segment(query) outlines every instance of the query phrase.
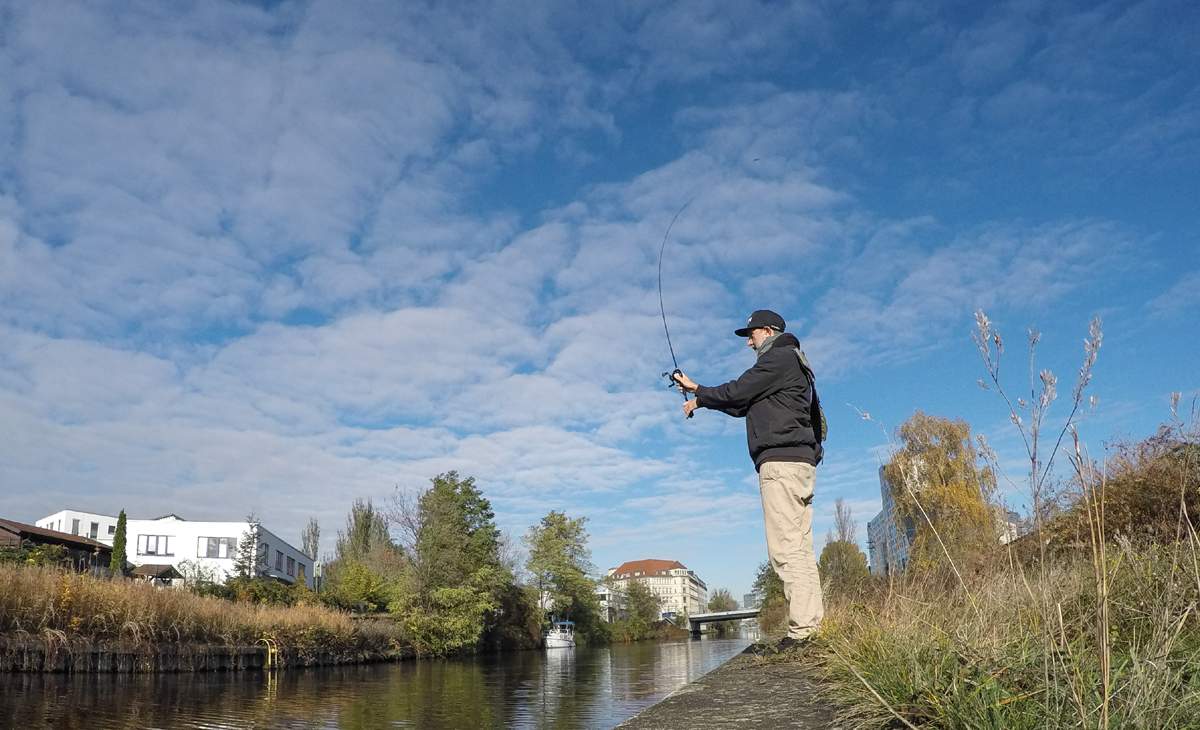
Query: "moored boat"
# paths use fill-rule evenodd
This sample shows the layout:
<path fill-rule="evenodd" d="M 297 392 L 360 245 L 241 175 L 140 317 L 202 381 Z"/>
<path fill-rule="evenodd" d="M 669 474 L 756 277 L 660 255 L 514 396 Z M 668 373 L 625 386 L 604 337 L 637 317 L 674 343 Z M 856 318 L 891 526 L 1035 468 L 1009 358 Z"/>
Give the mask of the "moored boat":
<path fill-rule="evenodd" d="M 543 641 L 545 649 L 564 648 L 571 648 L 575 646 L 574 631 L 574 626 L 572 621 L 552 621 L 550 629 L 543 635 Z"/>

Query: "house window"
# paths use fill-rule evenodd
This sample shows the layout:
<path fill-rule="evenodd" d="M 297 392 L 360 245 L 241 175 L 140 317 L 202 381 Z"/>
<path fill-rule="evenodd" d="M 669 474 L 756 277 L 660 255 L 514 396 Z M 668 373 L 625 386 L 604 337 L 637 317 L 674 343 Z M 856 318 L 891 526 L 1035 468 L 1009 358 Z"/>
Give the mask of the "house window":
<path fill-rule="evenodd" d="M 138 535 L 137 551 L 139 555 L 173 556 L 172 543 L 172 536 L 152 535 Z"/>
<path fill-rule="evenodd" d="M 295 561 L 293 557 L 288 557 L 286 571 L 287 575 L 291 576 L 295 575 Z"/>
<path fill-rule="evenodd" d="M 298 568 L 299 572 L 298 573 L 298 577 L 302 579 L 307 578 L 307 569 L 305 564 L 299 562 Z"/>
<path fill-rule="evenodd" d="M 198 557 L 227 559 L 233 557 L 237 548 L 237 539 L 229 537 L 200 537 L 198 541 Z"/>
<path fill-rule="evenodd" d="M 275 558 L 275 571 L 282 571 L 283 567 L 283 553 L 280 551 L 276 551 Z"/>
<path fill-rule="evenodd" d="M 99 523 L 94 522 L 90 523 L 89 538 L 94 539 L 98 538 L 99 530 Z"/>
<path fill-rule="evenodd" d="M 72 528 L 71 535 L 79 535 L 80 523 L 80 519 L 72 519 Z"/>
<path fill-rule="evenodd" d="M 109 525 L 108 528 L 108 534 L 111 535 L 115 535 L 116 530 L 116 526 L 114 525 Z"/>

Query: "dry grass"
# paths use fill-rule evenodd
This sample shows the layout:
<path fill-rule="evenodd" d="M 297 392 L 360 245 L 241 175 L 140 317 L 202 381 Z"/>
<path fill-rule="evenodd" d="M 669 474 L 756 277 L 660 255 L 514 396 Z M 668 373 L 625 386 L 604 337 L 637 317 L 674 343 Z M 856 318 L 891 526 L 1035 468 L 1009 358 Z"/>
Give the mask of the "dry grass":
<path fill-rule="evenodd" d="M 142 582 L 99 579 L 51 568 L 0 563 L 0 635 L 18 640 L 83 641 L 146 645 L 189 643 L 228 646 L 249 646 L 265 636 L 273 637 L 281 647 L 351 650 L 357 648 L 384 649 L 399 636 L 376 627 L 361 632 L 349 615 L 320 606 L 275 607 L 234 602 L 198 596 L 184 590 L 158 588 Z"/>
<path fill-rule="evenodd" d="M 1178 559 L 1187 549 L 1156 547 L 1136 549 L 1128 543 L 1113 547 L 1107 561 L 1108 605 L 1097 601 L 1094 565 L 1087 555 L 1059 560 L 1044 571 L 1026 575 L 1011 567 L 976 577 L 971 586 L 972 603 L 955 580 L 929 576 L 907 578 L 894 584 L 878 583 L 830 605 L 818 643 L 822 651 L 811 654 L 832 682 L 835 693 L 861 727 L 889 727 L 901 721 L 919 727 L 966 728 L 1200 728 L 1200 625 L 1195 614 L 1200 595 L 1200 576 Z M 1097 631 L 1097 620 L 1107 610 L 1108 636 Z"/>

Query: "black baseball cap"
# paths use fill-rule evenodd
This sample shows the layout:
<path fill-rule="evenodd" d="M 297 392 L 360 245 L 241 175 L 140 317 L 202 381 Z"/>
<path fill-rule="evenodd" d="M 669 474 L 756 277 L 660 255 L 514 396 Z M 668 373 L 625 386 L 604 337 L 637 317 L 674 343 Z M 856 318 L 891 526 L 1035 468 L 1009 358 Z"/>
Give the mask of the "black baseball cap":
<path fill-rule="evenodd" d="M 777 332 L 783 332 L 785 328 L 785 321 L 780 315 L 770 310 L 757 310 L 751 315 L 745 328 L 735 330 L 735 334 L 739 337 L 748 337 L 752 330 L 766 327 L 770 327 Z"/>

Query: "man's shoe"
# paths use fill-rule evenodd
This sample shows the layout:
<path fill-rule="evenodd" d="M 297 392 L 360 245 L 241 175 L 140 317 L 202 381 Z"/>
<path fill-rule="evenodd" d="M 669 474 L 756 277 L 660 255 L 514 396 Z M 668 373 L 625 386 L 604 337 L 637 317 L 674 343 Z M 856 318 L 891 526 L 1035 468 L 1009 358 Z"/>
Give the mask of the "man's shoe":
<path fill-rule="evenodd" d="M 774 647 L 776 651 L 781 653 L 787 651 L 803 649 L 810 641 L 808 637 L 797 639 L 790 636 L 786 636 L 779 640 Z"/>
<path fill-rule="evenodd" d="M 770 644 L 760 642 L 756 642 L 748 646 L 742 653 L 747 654 L 752 654 L 760 657 L 765 655 L 777 653 L 778 650 Z"/>

